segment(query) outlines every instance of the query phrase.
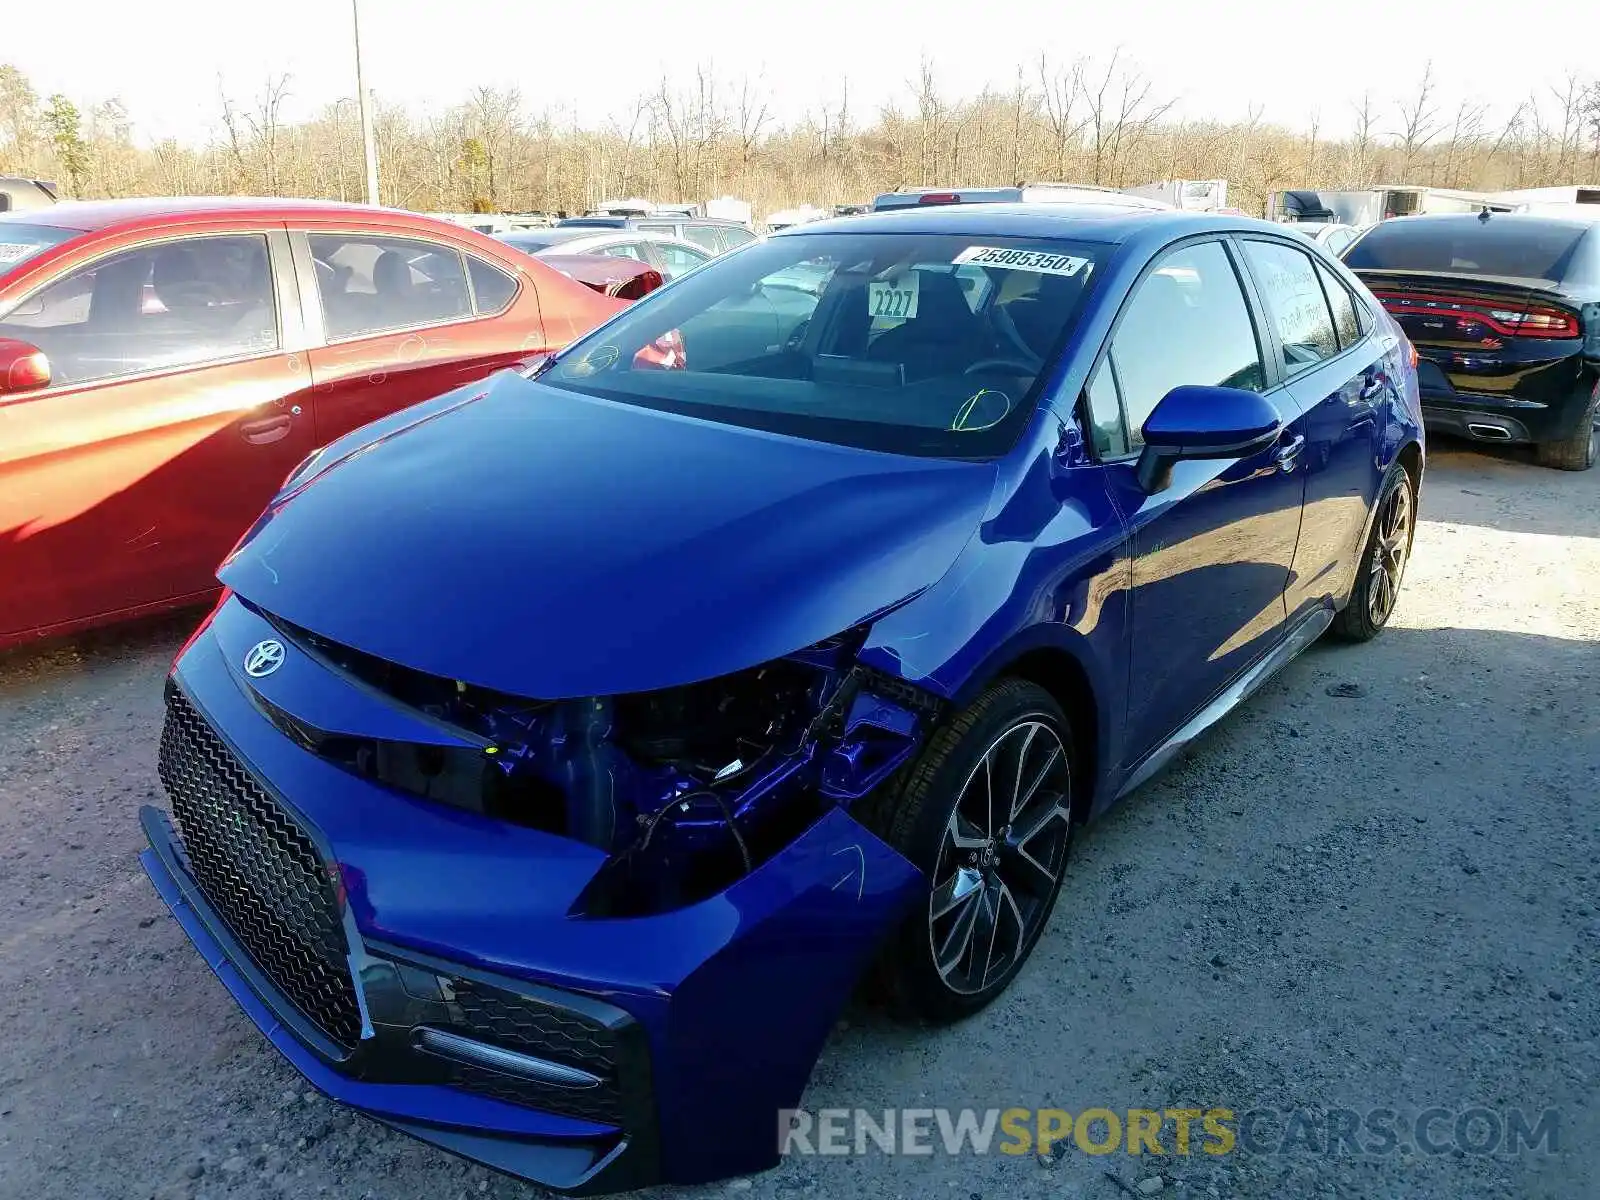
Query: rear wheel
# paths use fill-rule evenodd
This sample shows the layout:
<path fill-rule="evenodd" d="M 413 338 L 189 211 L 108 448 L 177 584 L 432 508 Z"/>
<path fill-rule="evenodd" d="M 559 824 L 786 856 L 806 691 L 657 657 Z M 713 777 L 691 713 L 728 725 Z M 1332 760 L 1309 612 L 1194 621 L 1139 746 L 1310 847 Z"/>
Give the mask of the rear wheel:
<path fill-rule="evenodd" d="M 1373 527 L 1361 559 L 1349 603 L 1335 618 L 1331 628 L 1337 636 L 1349 641 L 1366 641 L 1372 639 L 1386 626 L 1394 608 L 1412 547 L 1415 522 L 1415 488 L 1411 476 L 1401 464 L 1391 466 L 1380 492 Z"/>
<path fill-rule="evenodd" d="M 927 882 L 922 900 L 887 945 L 877 972 L 893 1008 L 901 1014 L 947 1022 L 974 1013 L 996 998 L 1017 975 L 1047 923 L 1062 881 L 1072 835 L 1071 796 L 1074 766 L 1068 721 L 1050 694 L 1028 681 L 1009 679 L 998 682 L 934 735 L 872 822 L 888 842 L 924 871 Z"/>
<path fill-rule="evenodd" d="M 1576 425 L 1567 438 L 1538 444 L 1537 449 L 1538 460 L 1543 465 L 1563 470 L 1580 471 L 1590 469 L 1600 458 L 1600 383 L 1598 383 Z"/>

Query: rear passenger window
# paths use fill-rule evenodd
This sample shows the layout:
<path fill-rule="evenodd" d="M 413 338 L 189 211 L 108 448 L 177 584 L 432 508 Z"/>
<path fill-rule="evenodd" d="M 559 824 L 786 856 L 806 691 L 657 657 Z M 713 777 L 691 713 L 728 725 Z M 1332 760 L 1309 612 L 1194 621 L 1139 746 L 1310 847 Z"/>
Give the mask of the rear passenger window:
<path fill-rule="evenodd" d="M 1168 252 L 1139 284 L 1119 322 L 1110 353 L 1123 405 L 1130 450 L 1143 445 L 1142 425 L 1167 392 L 1180 385 L 1226 386 L 1254 391 L 1264 391 L 1265 377 L 1254 325 L 1229 255 L 1219 242 L 1203 242 Z"/>
<path fill-rule="evenodd" d="M 713 254 L 721 253 L 721 246 L 718 239 L 719 227 L 700 224 L 689 224 L 684 227 L 684 237 L 688 240 L 703 247 Z"/>
<path fill-rule="evenodd" d="M 452 248 L 425 241 L 355 234 L 312 234 L 308 236 L 322 301 L 328 337 L 336 340 L 461 319 L 473 314 L 461 254 Z"/>
<path fill-rule="evenodd" d="M 755 234 L 748 230 L 737 226 L 725 226 L 720 228 L 724 247 L 729 249 L 746 244 L 751 241 L 755 240 Z"/>
<path fill-rule="evenodd" d="M 514 276 L 472 255 L 467 255 L 468 269 L 472 285 L 475 311 L 480 315 L 495 315 L 507 310 L 519 289 Z"/>
<path fill-rule="evenodd" d="M 1286 376 L 1291 377 L 1338 353 L 1339 345 L 1332 317 L 1312 260 L 1308 254 L 1281 243 L 1246 240 L 1244 250 L 1282 344 Z"/>
<path fill-rule="evenodd" d="M 1352 345 L 1364 335 L 1365 329 L 1359 317 L 1356 303 L 1348 288 L 1330 271 L 1319 263 L 1316 268 L 1331 308 L 1340 347 L 1346 348 Z"/>

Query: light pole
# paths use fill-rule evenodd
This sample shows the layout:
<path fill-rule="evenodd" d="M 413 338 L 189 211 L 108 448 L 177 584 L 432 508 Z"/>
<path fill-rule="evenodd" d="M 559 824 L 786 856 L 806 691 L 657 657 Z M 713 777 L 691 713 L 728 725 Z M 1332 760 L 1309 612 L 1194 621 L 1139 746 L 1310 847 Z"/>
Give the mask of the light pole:
<path fill-rule="evenodd" d="M 359 19 L 359 0 L 351 0 L 354 33 L 355 55 L 356 89 L 362 132 L 366 182 L 366 203 L 373 205 L 380 204 L 378 164 L 373 126 L 368 94 L 364 86 L 362 76 Z"/>

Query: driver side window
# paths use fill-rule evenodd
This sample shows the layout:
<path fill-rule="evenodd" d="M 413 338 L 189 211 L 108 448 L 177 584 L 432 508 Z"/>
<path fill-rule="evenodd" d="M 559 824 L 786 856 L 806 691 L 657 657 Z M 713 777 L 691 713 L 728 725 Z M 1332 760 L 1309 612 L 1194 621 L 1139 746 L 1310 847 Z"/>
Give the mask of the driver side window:
<path fill-rule="evenodd" d="M 1091 383 L 1089 396 L 1096 452 L 1105 459 L 1137 451 L 1143 444 L 1142 426 L 1166 393 L 1180 385 L 1226 386 L 1260 392 L 1265 389 L 1265 374 L 1256 331 L 1228 250 L 1218 241 L 1189 244 L 1164 254 L 1139 283 L 1121 316 L 1108 354 Z M 1120 400 L 1126 436 L 1103 414 L 1112 386 Z"/>
<path fill-rule="evenodd" d="M 278 349 L 278 319 L 265 236 L 255 234 L 212 236 L 165 241 L 109 255 L 59 278 L 20 303 L 0 324 L 0 336 L 16 337 L 41 349 L 51 361 L 55 384 L 78 384 L 265 353 Z"/>

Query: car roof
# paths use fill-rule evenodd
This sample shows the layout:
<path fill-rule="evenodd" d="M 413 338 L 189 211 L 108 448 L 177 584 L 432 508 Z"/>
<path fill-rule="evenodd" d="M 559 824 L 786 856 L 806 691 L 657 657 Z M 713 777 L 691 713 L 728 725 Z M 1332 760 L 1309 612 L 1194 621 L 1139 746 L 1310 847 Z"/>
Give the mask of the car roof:
<path fill-rule="evenodd" d="M 31 223 L 91 232 L 130 222 L 157 222 L 168 219 L 187 219 L 214 215 L 223 216 L 245 213 L 258 216 L 282 214 L 288 217 L 312 214 L 353 215 L 428 221 L 438 220 L 409 211 L 329 201 L 282 198 L 217 197 L 181 197 L 177 198 L 134 198 L 94 201 L 67 201 L 39 210 L 0 215 L 0 219 L 31 217 Z"/>
<path fill-rule="evenodd" d="M 689 216 L 679 213 L 656 213 L 652 214 L 600 214 L 563 218 L 558 223 L 558 227 L 621 227 L 629 222 L 651 222 L 703 224 L 744 227 L 744 223 L 731 218 L 700 216 Z"/>
<path fill-rule="evenodd" d="M 972 236 L 1002 236 L 1070 239 L 1113 244 L 1147 232 L 1170 231 L 1173 235 L 1223 230 L 1274 231 L 1273 224 L 1257 219 L 1170 209 L 1149 209 L 1110 204 L 975 203 L 901 208 L 806 223 L 772 234 L 773 238 L 805 237 L 821 233 L 942 233 Z"/>

